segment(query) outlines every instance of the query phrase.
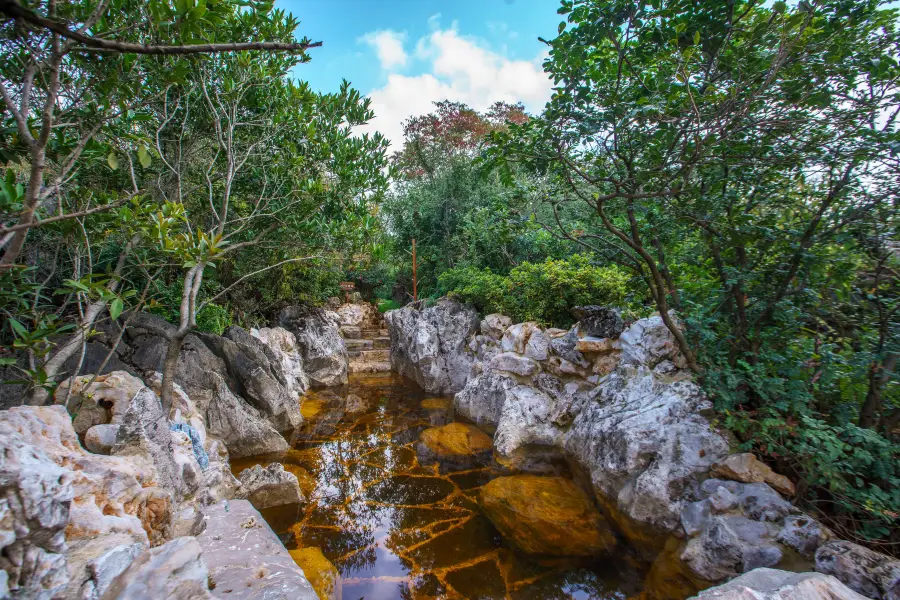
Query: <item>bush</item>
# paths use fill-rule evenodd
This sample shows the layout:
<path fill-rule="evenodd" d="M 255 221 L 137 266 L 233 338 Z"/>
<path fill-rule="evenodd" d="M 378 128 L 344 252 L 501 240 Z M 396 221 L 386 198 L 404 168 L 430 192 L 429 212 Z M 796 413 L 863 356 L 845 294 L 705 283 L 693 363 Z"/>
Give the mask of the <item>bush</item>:
<path fill-rule="evenodd" d="M 547 325 L 567 327 L 574 322 L 569 310 L 574 306 L 588 304 L 621 306 L 626 302 L 628 275 L 615 266 L 600 267 L 593 265 L 586 255 L 574 255 L 564 259 L 549 259 L 541 263 L 524 262 L 511 270 L 506 276 L 493 273 L 489 270 L 466 267 L 450 269 L 440 276 L 439 285 L 443 293 L 474 305 L 483 313 L 499 312 L 508 315 L 515 321 L 535 321 Z"/>

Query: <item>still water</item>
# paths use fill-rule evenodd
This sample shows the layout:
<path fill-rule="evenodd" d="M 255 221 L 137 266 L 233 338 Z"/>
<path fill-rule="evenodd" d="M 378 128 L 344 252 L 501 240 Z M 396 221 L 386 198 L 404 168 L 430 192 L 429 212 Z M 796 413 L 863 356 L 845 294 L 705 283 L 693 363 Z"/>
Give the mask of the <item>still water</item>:
<path fill-rule="evenodd" d="M 264 510 L 263 515 L 288 548 L 317 547 L 339 570 L 343 580 L 343 600 L 436 599 L 509 599 L 514 600 L 625 599 L 639 594 L 644 570 L 620 551 L 617 556 L 592 559 L 543 558 L 524 555 L 511 548 L 479 510 L 479 489 L 492 478 L 517 472 L 488 460 L 430 464 L 425 454 L 420 462 L 419 435 L 423 430 L 452 422 L 449 399 L 431 397 L 396 375 L 352 377 L 349 387 L 309 393 L 303 401 L 304 425 L 288 455 L 276 459 L 297 475 L 308 500 L 307 504 Z M 233 464 L 235 474 L 254 464 L 269 462 L 264 459 L 241 459 Z M 555 465 L 556 474 L 567 475 L 565 466 Z"/>

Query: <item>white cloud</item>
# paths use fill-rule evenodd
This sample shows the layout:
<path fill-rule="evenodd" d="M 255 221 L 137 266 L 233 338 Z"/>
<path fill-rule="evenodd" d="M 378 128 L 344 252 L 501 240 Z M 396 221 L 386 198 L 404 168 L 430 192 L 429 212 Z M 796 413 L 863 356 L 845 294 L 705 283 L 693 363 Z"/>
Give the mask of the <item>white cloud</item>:
<path fill-rule="evenodd" d="M 382 68 L 388 70 L 398 67 L 405 66 L 408 58 L 403 46 L 406 34 L 388 30 L 381 30 L 368 33 L 358 40 L 368 44 L 375 49 Z"/>
<path fill-rule="evenodd" d="M 383 66 L 387 72 L 387 84 L 369 93 L 376 118 L 359 130 L 363 132 L 381 131 L 392 143 L 392 150 L 397 150 L 402 142 L 402 124 L 407 118 L 432 112 L 433 102 L 447 99 L 465 103 L 476 110 L 483 111 L 496 101 L 523 102 L 530 112 L 539 112 L 550 96 L 551 82 L 541 67 L 545 52 L 531 60 L 512 60 L 490 49 L 481 41 L 460 35 L 454 26 L 449 29 L 436 29 L 416 42 L 415 58 L 425 63 L 424 73 L 414 76 L 391 72 L 391 68 Z"/>

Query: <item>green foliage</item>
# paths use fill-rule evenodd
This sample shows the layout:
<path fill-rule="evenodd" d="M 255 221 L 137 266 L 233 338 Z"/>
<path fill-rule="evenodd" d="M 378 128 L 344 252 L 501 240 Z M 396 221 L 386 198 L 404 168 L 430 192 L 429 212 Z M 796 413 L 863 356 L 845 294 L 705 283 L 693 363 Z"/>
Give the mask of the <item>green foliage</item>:
<path fill-rule="evenodd" d="M 197 330 L 204 332 L 222 335 L 225 329 L 232 324 L 232 319 L 230 311 L 227 308 L 214 303 L 209 303 L 197 312 Z"/>
<path fill-rule="evenodd" d="M 401 307 L 395 300 L 389 299 L 377 298 L 376 303 L 378 310 L 382 313 L 399 308 Z"/>
<path fill-rule="evenodd" d="M 574 255 L 564 259 L 549 259 L 541 263 L 525 262 L 514 268 L 506 275 L 498 275 L 488 270 L 469 267 L 451 269 L 443 273 L 439 280 L 442 292 L 474 305 L 484 314 L 498 312 L 510 316 L 515 322 L 532 321 L 559 327 L 569 327 L 573 321 L 570 310 L 573 306 L 592 304 L 624 306 L 629 276 L 616 266 L 597 267 L 584 255 Z"/>

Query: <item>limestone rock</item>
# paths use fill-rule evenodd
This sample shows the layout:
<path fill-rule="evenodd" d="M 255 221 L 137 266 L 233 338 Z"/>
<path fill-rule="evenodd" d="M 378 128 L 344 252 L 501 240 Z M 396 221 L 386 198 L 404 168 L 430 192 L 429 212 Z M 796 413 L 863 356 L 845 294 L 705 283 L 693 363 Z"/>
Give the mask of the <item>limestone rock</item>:
<path fill-rule="evenodd" d="M 290 448 L 285 440 L 265 418 L 255 409 L 231 392 L 226 383 L 220 376 L 213 374 L 210 383 L 214 386 L 206 410 L 206 425 L 209 433 L 223 441 L 232 457 L 236 458 L 281 452 Z"/>
<path fill-rule="evenodd" d="M 209 573 L 196 538 L 190 537 L 180 537 L 144 553 L 137 557 L 126 571 L 113 583 L 102 597 L 103 600 L 143 600 L 153 598 L 164 598 L 174 600 L 196 600 L 213 598 L 209 591 Z"/>
<path fill-rule="evenodd" d="M 341 600 L 342 596 L 341 578 L 337 568 L 324 556 L 319 548 L 307 547 L 289 551 L 290 555 L 296 563 L 303 571 L 306 577 L 310 582 L 318 595 L 319 600 Z"/>
<path fill-rule="evenodd" d="M 470 377 L 473 358 L 466 350 L 468 338 L 477 331 L 480 322 L 474 309 L 452 300 L 442 299 L 434 306 L 426 308 L 422 302 L 411 304 L 403 308 L 386 312 L 385 316 L 391 339 L 391 363 L 395 371 L 417 382 L 422 388 L 431 393 L 452 394 L 463 388 Z"/>
<path fill-rule="evenodd" d="M 865 600 L 865 598 L 848 588 L 835 578 L 817 573 L 796 573 L 766 568 L 758 568 L 723 585 L 705 590 L 693 599 L 698 600 Z"/>
<path fill-rule="evenodd" d="M 870 598 L 877 600 L 900 600 L 900 560 L 895 559 L 847 541 L 836 540 L 827 542 L 816 551 L 815 557 L 816 571 L 833 576 L 852 589 Z"/>
<path fill-rule="evenodd" d="M 124 371 L 117 371 L 106 375 L 86 375 L 68 379 L 61 383 L 54 396 L 56 404 L 65 404 L 73 418 L 73 427 L 77 434 L 82 435 L 94 425 L 113 423 L 120 423 L 132 400 L 145 386 L 142 380 Z"/>
<path fill-rule="evenodd" d="M 490 368 L 497 371 L 503 371 L 515 374 L 524 377 L 529 377 L 535 375 L 540 369 L 539 364 L 534 360 L 525 356 L 512 352 L 503 352 L 493 357 L 489 364 Z"/>
<path fill-rule="evenodd" d="M 584 492 L 568 479 L 530 475 L 517 475 L 494 479 L 482 488 L 481 497 L 482 507 L 487 515 L 502 534 L 525 552 L 534 554 L 590 556 L 611 551 L 616 543 L 607 523 Z"/>
<path fill-rule="evenodd" d="M 501 342 L 502 352 L 513 352 L 519 354 L 524 354 L 529 340 L 532 335 L 540 330 L 539 324 L 532 322 L 526 322 L 513 325 L 507 328 L 502 337 Z"/>
<path fill-rule="evenodd" d="M 215 584 L 215 593 L 217 597 L 239 600 L 317 600 L 317 594 L 302 570 L 295 562 L 276 535 L 263 519 L 259 512 L 246 500 L 222 501 L 205 510 L 207 529 L 196 538 L 203 551 L 203 557 L 209 569 L 210 577 Z"/>
<path fill-rule="evenodd" d="M 137 557 L 147 550 L 146 543 L 135 543 L 129 536 L 121 534 L 113 534 L 99 537 L 71 546 L 67 555 L 68 567 L 72 583 L 68 591 L 70 596 L 75 595 L 82 600 L 96 600 L 102 597 L 114 582 L 116 578 L 128 569 Z"/>
<path fill-rule="evenodd" d="M 508 327 L 512 324 L 512 320 L 506 316 L 498 313 L 494 313 L 486 316 L 480 323 L 480 332 L 484 335 L 495 340 L 500 340 Z"/>
<path fill-rule="evenodd" d="M 618 345 L 615 340 L 608 338 L 585 337 L 580 339 L 576 342 L 576 348 L 579 352 L 586 353 L 606 353 L 616 349 Z"/>
<path fill-rule="evenodd" d="M 579 331 L 582 335 L 600 338 L 617 338 L 626 328 L 618 310 L 606 307 L 593 305 L 574 307 L 571 311 L 573 315 L 579 321 L 578 325 Z"/>
<path fill-rule="evenodd" d="M 677 368 L 685 368 L 686 362 L 678 348 L 676 340 L 659 315 L 648 318 L 642 319 L 634 323 L 621 334 L 618 341 L 622 354 L 622 360 L 625 365 L 644 366 L 652 369 L 662 362 L 667 360 L 673 363 Z"/>
<path fill-rule="evenodd" d="M 786 495 L 794 495 L 796 486 L 786 477 L 776 473 L 767 465 L 759 460 L 751 453 L 741 453 L 728 456 L 724 461 L 713 465 L 710 471 L 711 476 L 726 479 L 749 483 L 765 482 L 779 492 Z"/>
<path fill-rule="evenodd" d="M 812 559 L 820 545 L 833 538 L 831 531 L 807 515 L 789 515 L 784 520 L 783 527 L 777 538 L 779 542 L 792 548 L 805 558 Z"/>
<path fill-rule="evenodd" d="M 279 314 L 277 320 L 280 326 L 292 332 L 295 336 L 299 351 L 302 356 L 305 369 L 312 387 L 326 387 L 344 385 L 348 382 L 348 354 L 339 327 L 340 318 L 338 314 L 307 306 L 294 306 L 283 309 Z"/>
<path fill-rule="evenodd" d="M 525 349 L 525 356 L 538 361 L 548 360 L 550 353 L 550 348 L 551 338 L 544 330 L 539 330 L 532 333 L 528 340 Z"/>
<path fill-rule="evenodd" d="M 298 396 L 303 394 L 309 389 L 309 380 L 303 365 L 303 359 L 298 348 L 296 339 L 293 333 L 281 327 L 273 327 L 271 328 L 250 329 L 250 333 L 261 340 L 275 352 L 279 358 L 281 365 L 281 370 L 284 376 L 286 387 Z"/>
<path fill-rule="evenodd" d="M 272 463 L 267 466 L 256 465 L 243 471 L 240 476 L 241 486 L 236 494 L 236 498 L 249 500 L 255 508 L 262 509 L 289 504 L 301 503 L 305 500 L 299 486 L 298 479 L 294 474 L 287 472 L 281 463 Z"/>
<path fill-rule="evenodd" d="M 86 449 L 92 453 L 109 455 L 115 446 L 118 435 L 119 425 L 109 423 L 107 424 L 100 424 L 92 426 L 85 434 L 84 443 Z"/>
<path fill-rule="evenodd" d="M 560 358 L 572 364 L 582 368 L 588 368 L 590 363 L 577 348 L 577 344 L 579 339 L 576 328 L 572 328 L 569 332 L 562 336 L 554 337 L 551 341 L 551 347 L 554 354 Z"/>

